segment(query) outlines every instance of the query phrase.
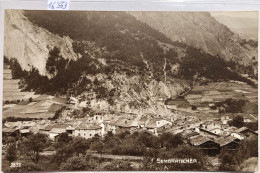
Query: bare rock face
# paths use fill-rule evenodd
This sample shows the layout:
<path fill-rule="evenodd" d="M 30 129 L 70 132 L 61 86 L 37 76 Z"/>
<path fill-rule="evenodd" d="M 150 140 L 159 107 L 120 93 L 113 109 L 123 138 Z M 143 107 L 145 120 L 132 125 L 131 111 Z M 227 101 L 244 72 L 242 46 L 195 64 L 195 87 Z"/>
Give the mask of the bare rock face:
<path fill-rule="evenodd" d="M 254 48 L 247 45 L 241 46 L 240 44 L 241 38 L 239 38 L 239 35 L 235 34 L 226 26 L 220 23 L 213 17 L 209 13 L 205 12 L 164 12 L 128 12 L 132 15 L 137 19 L 145 23 L 164 34 L 173 41 L 177 41 L 185 43 L 191 46 L 196 47 L 204 51 L 213 55 L 218 55 L 223 58 L 227 60 L 231 59 L 236 61 L 241 64 L 246 65 L 251 65 L 253 62 L 252 57 L 257 57 L 257 48 Z"/>
<path fill-rule="evenodd" d="M 33 67 L 37 68 L 42 76 L 46 74 L 45 65 L 48 57 L 49 51 L 55 46 L 61 50 L 61 55 L 66 59 L 75 59 L 78 57 L 73 50 L 72 45 L 72 41 L 69 37 L 65 36 L 61 37 L 53 34 L 49 32 L 45 29 L 41 27 L 33 25 L 23 14 L 23 11 L 19 10 L 6 10 L 5 17 L 5 27 L 4 36 L 5 34 L 4 43 L 4 53 L 7 58 L 16 58 L 20 64 L 23 69 L 28 71 Z"/>

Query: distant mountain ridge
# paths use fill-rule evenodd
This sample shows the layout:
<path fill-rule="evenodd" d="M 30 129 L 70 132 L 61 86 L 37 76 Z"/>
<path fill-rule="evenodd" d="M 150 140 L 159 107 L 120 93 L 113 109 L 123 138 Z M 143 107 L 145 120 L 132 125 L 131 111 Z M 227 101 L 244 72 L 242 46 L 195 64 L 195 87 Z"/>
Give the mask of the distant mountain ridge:
<path fill-rule="evenodd" d="M 238 34 L 244 39 L 252 39 L 256 41 L 258 40 L 258 23 L 255 19 L 249 18 L 243 17 L 245 18 L 237 17 L 232 17 L 221 15 L 218 15 L 213 17 L 221 23 L 226 25 L 227 26 L 234 32 Z"/>
<path fill-rule="evenodd" d="M 220 23 L 213 17 L 207 12 L 128 12 L 132 15 L 137 19 L 145 23 L 159 31 L 164 34 L 169 38 L 174 41 L 179 41 L 202 50 L 213 55 L 218 55 L 227 60 L 231 60 L 236 61 L 241 64 L 248 65 L 252 65 L 254 60 L 252 60 L 253 57 L 257 57 L 257 47 L 244 46 L 240 44 L 241 40 L 238 36 L 231 31 L 228 27 Z"/>

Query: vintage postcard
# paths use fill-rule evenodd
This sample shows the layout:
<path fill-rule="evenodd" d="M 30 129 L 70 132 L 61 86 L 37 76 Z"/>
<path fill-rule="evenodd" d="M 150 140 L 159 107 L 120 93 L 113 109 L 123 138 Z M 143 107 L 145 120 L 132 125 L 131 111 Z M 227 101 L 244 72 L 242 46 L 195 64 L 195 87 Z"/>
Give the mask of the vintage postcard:
<path fill-rule="evenodd" d="M 256 171 L 258 166 L 258 12 L 254 11 L 213 12 L 133 11 L 62 11 L 28 10 L 5 10 L 4 25 L 3 88 L 2 123 L 2 171 L 177 171 Z"/>

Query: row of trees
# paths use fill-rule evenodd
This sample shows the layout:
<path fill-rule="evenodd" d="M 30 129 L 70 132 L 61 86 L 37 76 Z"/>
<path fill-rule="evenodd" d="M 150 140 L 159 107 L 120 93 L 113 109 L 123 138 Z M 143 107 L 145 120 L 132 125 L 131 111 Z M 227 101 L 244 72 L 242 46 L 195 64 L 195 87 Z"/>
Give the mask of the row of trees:
<path fill-rule="evenodd" d="M 92 164 L 92 162 L 97 162 L 98 158 L 92 157 L 90 153 L 94 151 L 100 154 L 111 154 L 124 155 L 141 156 L 146 158 L 145 162 L 146 166 L 141 169 L 147 169 L 148 164 L 152 164 L 151 160 L 159 158 L 172 157 L 168 153 L 177 154 L 185 149 L 178 148 L 184 143 L 180 135 L 173 135 L 169 133 L 165 133 L 159 137 L 157 137 L 145 132 L 131 134 L 127 131 L 126 131 L 116 135 L 110 133 L 103 138 L 103 139 L 97 135 L 90 139 L 86 139 L 79 137 L 72 137 L 67 133 L 62 133 L 57 139 L 55 143 L 51 142 L 45 134 L 35 134 L 31 135 L 27 138 L 23 138 L 20 140 L 14 139 L 6 140 L 5 145 L 8 146 L 5 156 L 5 159 L 11 163 L 17 161 L 22 162 L 22 166 L 19 170 L 25 171 L 26 169 L 31 170 L 31 169 L 38 170 L 43 169 L 42 164 L 44 157 L 40 153 L 46 150 L 52 150 L 56 152 L 49 160 L 50 164 L 54 165 L 54 168 L 62 170 L 97 170 L 101 169 L 98 164 Z M 125 163 L 112 162 L 114 163 L 109 166 L 102 167 L 102 169 L 109 170 L 120 170 L 124 169 L 128 170 L 132 170 L 129 164 Z M 199 152 L 199 155 L 203 154 L 197 150 L 193 152 Z M 197 155 L 193 153 L 195 155 L 190 155 L 191 157 Z M 76 162 L 79 164 L 74 164 Z M 12 168 L 17 169 L 19 168 Z"/>
<path fill-rule="evenodd" d="M 47 163 L 55 170 L 73 171 L 78 170 L 97 170 L 101 171 L 130 170 L 160 171 L 164 170 L 177 171 L 204 171 L 209 169 L 208 157 L 198 148 L 184 144 L 182 137 L 178 135 L 174 135 L 170 133 L 163 133 L 161 136 L 157 137 L 145 132 L 131 134 L 127 131 L 118 134 L 108 133 L 103 139 L 97 135 L 90 139 L 86 139 L 79 137 L 72 137 L 67 133 L 62 133 L 57 139 L 55 143 L 53 143 L 43 134 L 35 134 L 21 140 L 12 139 L 6 140 L 5 145 L 8 146 L 4 158 L 11 163 L 17 161 L 22 162 L 22 166 L 19 168 L 12 168 L 13 171 L 46 170 L 46 169 L 42 164 L 46 159 L 39 153 L 49 150 L 55 151 L 55 155 L 49 156 Z M 249 158 L 258 156 L 257 138 L 253 138 L 242 141 L 240 145 L 236 151 L 223 150 L 219 156 L 221 163 L 219 169 L 220 171 L 237 170 L 242 163 Z M 94 151 L 102 155 L 107 154 L 113 154 L 127 156 L 141 156 L 143 159 L 141 166 L 138 168 L 133 168 L 129 162 L 125 161 L 111 161 L 108 159 L 101 158 L 91 155 Z M 189 158 L 196 159 L 197 162 L 193 164 L 186 164 L 162 163 L 158 162 L 158 159 L 163 160 L 174 158 L 182 159 Z"/>

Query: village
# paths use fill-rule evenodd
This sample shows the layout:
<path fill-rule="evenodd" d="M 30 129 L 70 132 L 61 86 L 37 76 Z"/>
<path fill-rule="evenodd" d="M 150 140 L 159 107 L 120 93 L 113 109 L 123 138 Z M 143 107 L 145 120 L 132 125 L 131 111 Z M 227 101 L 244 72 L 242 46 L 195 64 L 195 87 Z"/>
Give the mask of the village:
<path fill-rule="evenodd" d="M 234 151 L 238 146 L 239 142 L 247 138 L 257 137 L 259 131 L 254 131 L 246 127 L 237 128 L 233 126 L 229 126 L 228 122 L 233 120 L 230 117 L 224 114 L 218 118 L 205 118 L 201 119 L 196 116 L 196 113 L 191 114 L 191 113 L 175 111 L 168 116 L 164 116 L 152 114 L 145 114 L 145 115 L 130 113 L 125 107 L 119 112 L 111 113 L 99 110 L 91 114 L 92 115 L 87 114 L 82 118 L 72 118 L 68 115 L 66 118 L 54 120 L 42 119 L 35 119 L 28 121 L 17 121 L 13 122 L 5 121 L 3 128 L 3 136 L 4 138 L 8 136 L 21 137 L 39 133 L 46 134 L 52 141 L 56 141 L 59 135 L 66 132 L 71 136 L 76 136 L 88 139 L 97 135 L 103 137 L 108 133 L 118 134 L 128 130 L 132 134 L 136 132 L 146 132 L 159 137 L 162 133 L 168 132 L 174 134 L 180 134 L 188 145 L 197 147 L 203 150 L 203 152 L 211 156 L 219 154 L 222 149 L 226 148 Z M 244 118 L 244 122 L 256 122 L 257 120 L 254 116 L 249 114 L 248 118 Z M 67 107 L 71 106 L 75 108 L 75 98 L 71 98 Z"/>

